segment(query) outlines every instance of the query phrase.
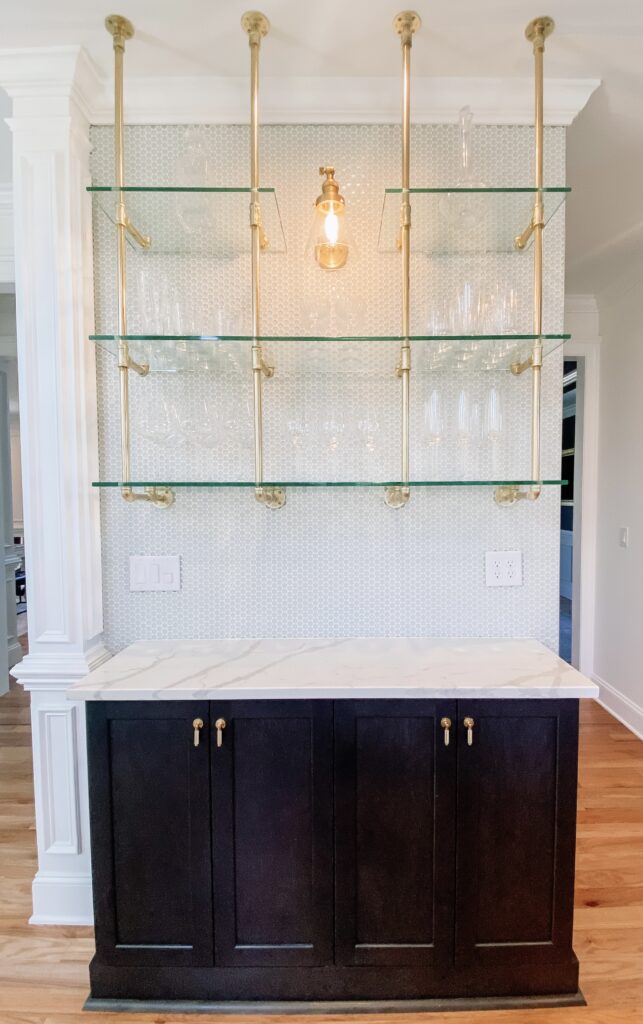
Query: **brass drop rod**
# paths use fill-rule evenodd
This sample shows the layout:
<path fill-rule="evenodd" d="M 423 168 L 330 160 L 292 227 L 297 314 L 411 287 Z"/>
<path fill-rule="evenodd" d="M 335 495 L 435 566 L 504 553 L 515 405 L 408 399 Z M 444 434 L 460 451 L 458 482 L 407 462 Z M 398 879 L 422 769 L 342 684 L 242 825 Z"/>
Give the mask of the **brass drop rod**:
<path fill-rule="evenodd" d="M 134 36 L 133 24 L 121 15 L 111 15 L 106 18 L 105 27 L 113 39 L 115 73 L 114 84 L 114 106 L 115 114 L 114 135 L 115 185 L 118 191 L 116 223 L 117 233 L 117 256 L 118 352 L 121 428 L 121 454 L 122 496 L 127 502 L 147 501 L 158 507 L 168 507 L 174 502 L 174 493 L 167 487 L 150 487 L 139 493 L 130 486 L 131 476 L 131 452 L 129 378 L 130 369 L 143 377 L 149 372 L 149 366 L 135 362 L 130 356 L 128 343 L 124 339 L 127 335 L 126 250 L 126 236 L 129 232 L 143 248 L 149 248 L 150 240 L 139 232 L 131 223 L 127 215 L 124 186 L 124 134 L 123 71 L 125 43 Z"/>
<path fill-rule="evenodd" d="M 263 355 L 260 330 L 260 251 L 268 245 L 263 230 L 259 198 L 258 94 L 259 86 L 259 57 L 261 41 L 270 29 L 270 23 L 264 15 L 256 11 L 249 11 L 242 16 L 241 27 L 248 36 L 251 57 L 250 74 L 250 168 L 251 190 L 250 217 L 251 242 L 252 326 L 252 358 L 254 425 L 255 498 L 267 507 L 273 509 L 281 508 L 287 502 L 284 489 L 263 486 L 263 377 L 270 378 L 274 375 L 274 368 L 267 365 Z"/>
<path fill-rule="evenodd" d="M 497 487 L 495 496 L 498 504 L 507 505 L 522 499 L 537 500 L 542 492 L 541 455 L 541 381 L 543 357 L 542 330 L 543 326 L 543 233 L 545 224 L 543 195 L 544 181 L 543 165 L 544 143 L 544 62 L 545 40 L 553 31 L 555 26 L 552 18 L 544 16 L 531 21 L 525 31 L 525 37 L 532 45 L 534 58 L 535 98 L 535 193 L 532 219 L 525 231 L 514 240 L 515 249 L 523 250 L 533 233 L 533 331 L 535 338 L 531 355 L 525 362 L 513 364 L 511 370 L 516 376 L 530 368 L 532 375 L 531 428 L 531 475 L 532 485 L 525 491 L 516 486 Z"/>
<path fill-rule="evenodd" d="M 410 242 L 411 220 L 410 189 L 410 77 L 411 51 L 413 35 L 421 26 L 421 19 L 414 11 L 401 12 L 394 20 L 393 27 L 401 39 L 403 92 L 402 99 L 402 194 L 400 231 L 402 266 L 402 342 L 397 373 L 401 381 L 402 396 L 401 411 L 401 485 L 386 487 L 385 492 L 385 502 L 391 508 L 401 508 L 408 502 L 410 496 L 409 477 L 410 388 L 411 359 L 410 336 Z"/>

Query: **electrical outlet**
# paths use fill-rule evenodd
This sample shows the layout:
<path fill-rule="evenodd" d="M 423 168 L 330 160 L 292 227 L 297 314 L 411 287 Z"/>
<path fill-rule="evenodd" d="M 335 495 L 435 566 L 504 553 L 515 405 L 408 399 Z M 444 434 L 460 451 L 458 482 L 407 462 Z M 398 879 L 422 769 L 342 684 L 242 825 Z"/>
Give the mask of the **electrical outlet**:
<path fill-rule="evenodd" d="M 180 556 L 142 556 L 130 555 L 130 591 L 180 591 Z"/>
<path fill-rule="evenodd" d="M 486 586 L 522 586 L 522 551 L 506 551 L 504 552 L 486 552 L 485 559 L 485 576 Z"/>

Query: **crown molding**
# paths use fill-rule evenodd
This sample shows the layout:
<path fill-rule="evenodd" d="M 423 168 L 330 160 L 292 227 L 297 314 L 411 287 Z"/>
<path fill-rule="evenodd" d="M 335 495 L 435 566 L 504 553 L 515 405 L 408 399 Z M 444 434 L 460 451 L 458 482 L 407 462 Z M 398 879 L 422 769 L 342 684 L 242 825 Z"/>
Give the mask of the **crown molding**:
<path fill-rule="evenodd" d="M 76 45 L 64 46 L 42 47 L 0 50 L 0 85 L 13 100 L 13 119 L 22 116 L 45 116 L 56 111 L 56 101 L 68 106 L 70 102 L 74 102 L 89 122 L 93 119 L 94 111 L 106 92 L 107 84 L 105 77 L 83 47 Z"/>
<path fill-rule="evenodd" d="M 396 77 L 361 78 L 319 77 L 266 77 L 261 80 L 260 103 L 262 124 L 339 124 L 400 123 L 400 80 Z M 184 77 L 138 78 L 125 76 L 125 117 L 129 124 L 247 123 L 248 118 L 248 77 Z M 412 81 L 412 119 L 414 123 L 453 124 L 462 105 L 473 103 L 477 124 L 528 125 L 533 123 L 533 78 L 515 78 L 419 77 Z M 583 108 L 600 83 L 600 79 L 545 79 L 546 124 L 568 126 Z M 107 86 L 93 109 L 92 124 L 113 124 L 113 100 Z"/>
<path fill-rule="evenodd" d="M 398 77 L 373 77 L 264 77 L 261 82 L 261 119 L 263 124 L 400 123 L 400 81 Z M 44 98 L 74 100 L 88 119 L 95 124 L 113 124 L 113 104 L 111 74 L 106 78 L 81 45 L 0 50 L 0 84 L 14 100 L 14 115 L 37 113 Z M 138 77 L 125 73 L 125 119 L 132 124 L 246 123 L 248 119 L 248 77 Z M 533 78 L 414 77 L 412 83 L 412 113 L 414 123 L 453 124 L 461 107 L 473 102 L 477 124 L 520 125 L 533 123 Z M 549 78 L 545 80 L 546 124 L 569 126 L 600 83 L 599 79 Z M 16 110 L 16 101 L 22 101 L 22 110 Z"/>

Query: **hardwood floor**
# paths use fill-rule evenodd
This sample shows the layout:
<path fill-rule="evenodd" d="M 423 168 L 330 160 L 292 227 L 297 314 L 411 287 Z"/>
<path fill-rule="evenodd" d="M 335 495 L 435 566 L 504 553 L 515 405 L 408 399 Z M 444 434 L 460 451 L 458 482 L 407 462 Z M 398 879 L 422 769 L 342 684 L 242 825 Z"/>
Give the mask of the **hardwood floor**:
<path fill-rule="evenodd" d="M 575 949 L 581 962 L 581 984 L 588 1007 L 503 1012 L 368 1015 L 360 1018 L 367 1024 L 419 1024 L 423 1016 L 428 1024 L 634 1024 L 643 1022 L 643 744 L 595 703 L 584 701 L 582 706 L 580 785 L 579 795 Z M 36 866 L 28 699 L 14 682 L 8 695 L 0 699 L 0 1024 L 164 1024 L 169 1021 L 191 1024 L 213 1019 L 213 1015 L 83 1013 L 82 1006 L 87 993 L 87 965 L 92 953 L 91 928 L 29 927 L 30 887 Z M 276 1023 L 277 1017 L 219 1015 L 216 1020 L 239 1024 L 269 1020 Z M 347 1024 L 356 1017 L 335 1015 L 310 1017 L 311 1022 L 336 1021 Z M 292 1024 L 298 1017 L 281 1017 L 285 1024 Z"/>

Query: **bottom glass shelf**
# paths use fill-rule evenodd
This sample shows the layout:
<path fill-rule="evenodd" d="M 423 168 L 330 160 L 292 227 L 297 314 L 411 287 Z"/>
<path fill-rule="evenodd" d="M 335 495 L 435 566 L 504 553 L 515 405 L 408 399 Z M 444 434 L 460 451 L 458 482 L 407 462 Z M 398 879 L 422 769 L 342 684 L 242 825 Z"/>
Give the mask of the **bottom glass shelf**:
<path fill-rule="evenodd" d="M 255 482 L 245 481 L 134 481 L 129 482 L 102 481 L 92 483 L 95 488 L 159 488 L 163 487 L 172 489 L 185 488 L 255 488 Z M 263 481 L 263 488 L 298 488 L 361 487 L 382 488 L 400 486 L 405 486 L 399 481 Z M 487 487 L 536 486 L 539 482 L 531 480 L 443 480 L 421 481 L 409 481 L 408 487 L 468 487 L 483 486 Z M 542 486 L 562 486 L 568 481 L 558 479 L 539 481 Z"/>

